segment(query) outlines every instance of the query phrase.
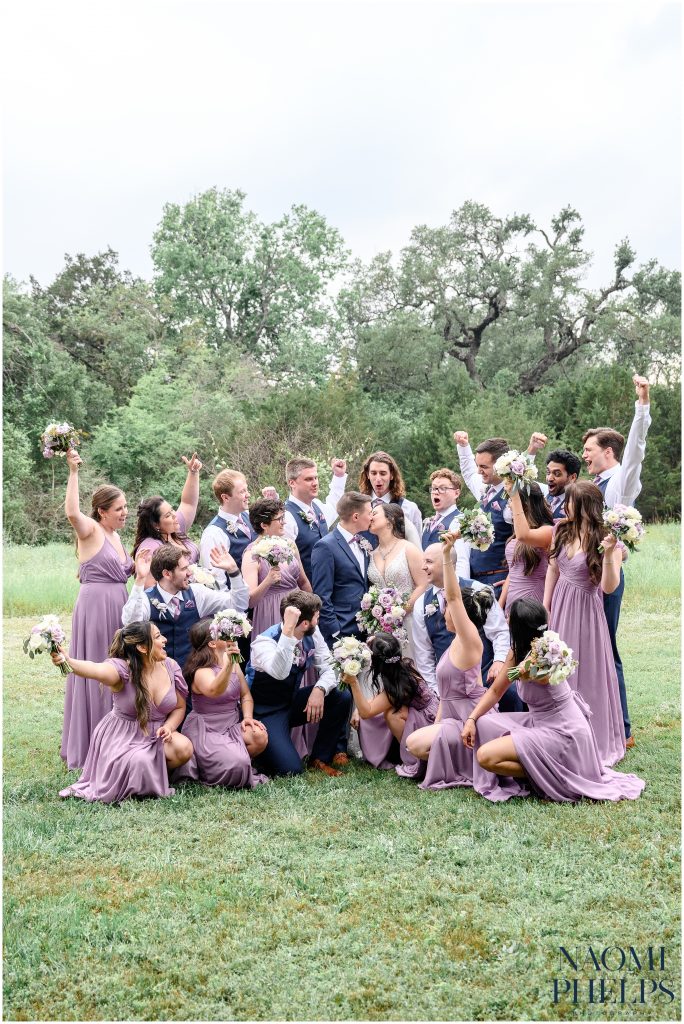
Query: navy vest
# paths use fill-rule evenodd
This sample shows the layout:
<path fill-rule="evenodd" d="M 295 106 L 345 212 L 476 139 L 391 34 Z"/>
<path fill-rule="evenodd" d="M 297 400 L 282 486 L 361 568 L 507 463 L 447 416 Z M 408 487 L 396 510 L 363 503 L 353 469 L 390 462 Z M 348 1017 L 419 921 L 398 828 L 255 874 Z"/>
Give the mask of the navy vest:
<path fill-rule="evenodd" d="M 165 599 L 156 585 L 145 590 L 150 604 L 150 620 L 155 623 L 167 641 L 166 648 L 166 656 L 171 658 L 178 662 L 182 669 L 191 649 L 189 630 L 200 618 L 192 590 L 180 591 L 176 596 L 181 600 L 179 618 L 173 619 L 169 610 L 160 610 L 154 605 L 153 600 L 165 604 Z"/>
<path fill-rule="evenodd" d="M 313 636 L 305 636 L 300 642 L 306 655 L 306 662 L 302 667 L 293 662 L 289 675 L 284 679 L 275 679 L 263 671 L 254 669 L 250 672 L 251 680 L 251 692 L 256 707 L 273 711 L 284 710 L 289 708 L 294 694 L 299 687 L 303 676 L 306 671 L 313 663 L 315 647 Z M 263 635 L 268 636 L 278 642 L 282 632 L 282 624 L 277 624 L 264 631 Z"/>
<path fill-rule="evenodd" d="M 481 508 L 490 514 L 494 528 L 494 541 L 486 551 L 479 551 L 473 547 L 470 552 L 470 563 L 472 579 L 479 580 L 484 576 L 483 582 L 490 582 L 487 577 L 497 577 L 504 578 L 509 573 L 505 553 L 505 546 L 513 531 L 513 525 L 505 521 L 503 513 L 505 506 L 505 493 L 502 489 L 492 497 L 490 501 L 485 504 L 481 503 Z"/>
<path fill-rule="evenodd" d="M 426 591 L 424 596 L 425 608 L 432 602 L 437 610 L 431 615 L 425 614 L 424 620 L 426 629 L 435 654 L 435 665 L 439 662 L 442 656 L 449 646 L 455 635 L 448 630 L 446 626 L 443 612 L 440 610 L 435 588 L 431 586 Z"/>
<path fill-rule="evenodd" d="M 605 500 L 605 496 L 610 478 L 605 478 L 600 481 L 596 484 L 601 492 Z"/>
<path fill-rule="evenodd" d="M 208 525 L 213 526 L 218 526 L 226 535 L 229 541 L 228 547 L 231 555 L 235 560 L 240 570 L 243 555 L 245 550 L 248 545 L 257 539 L 257 535 L 249 522 L 247 515 L 243 512 L 239 517 L 249 529 L 250 533 L 249 537 L 239 528 L 235 534 L 228 530 L 228 521 L 221 516 L 217 515 Z M 226 574 L 226 580 L 230 587 L 230 579 Z"/>
<path fill-rule="evenodd" d="M 311 580 L 311 557 L 313 546 L 324 536 L 329 532 L 325 518 L 321 510 L 314 504 L 313 508 L 317 518 L 311 523 L 305 522 L 302 517 L 303 509 L 289 498 L 285 503 L 285 509 L 291 513 L 299 530 L 295 539 L 302 562 L 303 567 L 308 579 Z"/>
<path fill-rule="evenodd" d="M 553 504 L 549 501 L 549 504 L 551 508 L 554 521 L 557 521 L 566 517 L 565 504 L 565 496 L 563 493 L 562 500 L 557 505 Z"/>
<path fill-rule="evenodd" d="M 435 528 L 429 530 L 427 526 L 423 529 L 421 539 L 422 549 L 425 550 L 430 545 L 438 542 L 440 533 L 447 531 L 454 518 L 461 515 L 461 511 L 457 508 L 452 512 Z"/>

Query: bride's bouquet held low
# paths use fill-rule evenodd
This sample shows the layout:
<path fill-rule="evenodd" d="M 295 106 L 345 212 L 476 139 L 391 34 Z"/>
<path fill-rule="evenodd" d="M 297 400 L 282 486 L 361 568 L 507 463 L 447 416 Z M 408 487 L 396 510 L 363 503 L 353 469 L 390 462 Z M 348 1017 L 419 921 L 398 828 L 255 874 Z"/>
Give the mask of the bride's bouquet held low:
<path fill-rule="evenodd" d="M 409 596 L 393 587 L 380 588 L 376 586 L 371 586 L 368 592 L 363 595 L 360 606 L 360 611 L 356 613 L 356 618 L 359 628 L 370 637 L 379 632 L 385 632 L 394 636 L 404 645 L 408 640 L 408 635 L 403 625 L 406 614 L 405 606 Z"/>
<path fill-rule="evenodd" d="M 48 613 L 39 623 L 32 627 L 30 634 L 23 642 L 23 650 L 32 659 L 38 654 L 45 653 L 58 653 L 65 641 L 65 634 L 60 624 L 58 616 Z M 66 659 L 59 664 L 59 669 L 64 676 L 68 674 L 73 670 Z"/>
<path fill-rule="evenodd" d="M 494 465 L 494 473 L 503 480 L 508 479 L 512 481 L 511 495 L 522 489 L 529 494 L 531 483 L 537 480 L 538 472 L 533 457 L 528 453 L 512 449 L 497 459 Z"/>
<path fill-rule="evenodd" d="M 573 652 L 561 638 L 557 632 L 546 630 L 540 638 L 535 638 L 532 642 L 530 651 L 524 661 L 522 671 L 520 665 L 508 671 L 508 678 L 512 681 L 520 678 L 523 670 L 533 680 L 548 678 L 549 685 L 557 685 L 570 676 L 578 666 L 578 661 L 573 658 Z"/>
<path fill-rule="evenodd" d="M 371 663 L 371 651 L 367 644 L 353 637 L 346 637 L 339 640 L 333 645 L 330 659 L 333 671 L 338 681 L 340 688 L 346 688 L 348 684 L 344 682 L 344 676 L 351 676 L 358 677 L 362 671 L 369 668 Z"/>

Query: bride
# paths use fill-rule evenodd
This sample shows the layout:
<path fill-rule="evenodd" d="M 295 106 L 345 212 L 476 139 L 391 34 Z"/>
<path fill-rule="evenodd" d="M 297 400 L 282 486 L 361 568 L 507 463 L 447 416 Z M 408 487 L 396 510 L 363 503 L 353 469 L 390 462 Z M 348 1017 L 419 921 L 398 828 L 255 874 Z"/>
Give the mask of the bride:
<path fill-rule="evenodd" d="M 423 566 L 422 552 L 405 539 L 405 518 L 401 507 L 392 503 L 379 503 L 374 508 L 370 530 L 378 539 L 378 546 L 374 549 L 368 571 L 369 583 L 382 588 L 390 586 L 409 596 L 405 606 L 407 613 L 403 624 L 408 634 L 408 647 L 402 652 L 404 657 L 414 658 L 412 634 L 412 612 L 416 599 L 427 589 L 428 579 Z"/>

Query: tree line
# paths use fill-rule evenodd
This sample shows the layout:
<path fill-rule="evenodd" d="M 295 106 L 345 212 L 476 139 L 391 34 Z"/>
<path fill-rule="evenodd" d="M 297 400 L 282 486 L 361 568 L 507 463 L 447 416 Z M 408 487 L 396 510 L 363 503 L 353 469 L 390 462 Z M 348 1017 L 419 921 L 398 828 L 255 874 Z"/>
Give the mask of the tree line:
<path fill-rule="evenodd" d="M 299 204 L 274 223 L 263 223 L 247 207 L 243 192 L 211 189 L 183 205 L 166 204 L 152 242 L 153 278 L 148 282 L 121 268 L 116 251 L 65 256 L 64 267 L 49 285 L 4 279 L 4 537 L 13 542 L 42 543 L 70 535 L 61 510 L 67 470 L 60 460 L 43 460 L 38 437 L 49 420 L 67 420 L 83 432 L 83 491 L 106 479 L 125 489 L 133 512 L 139 499 L 157 492 L 176 502 L 185 474 L 179 455 L 199 450 L 210 474 L 228 465 L 244 470 L 254 491 L 271 482 L 284 492 L 283 465 L 296 452 L 315 458 L 325 479 L 333 454 L 348 458 L 353 476 L 370 449 L 387 448 L 403 467 L 410 498 L 428 513 L 427 474 L 432 467 L 456 464 L 451 434 L 461 426 L 476 439 L 496 433 L 523 447 L 534 429 L 544 430 L 552 443 L 580 452 L 582 432 L 589 426 L 610 425 L 626 433 L 633 413 L 632 372 L 651 378 L 653 407 L 639 507 L 647 520 L 680 515 L 680 274 L 651 260 L 640 264 L 627 239 L 616 243 L 612 272 L 601 288 L 587 286 L 590 261 L 580 214 L 568 207 L 542 227 L 525 214 L 499 218 L 483 204 L 465 202 L 442 227 L 417 226 L 398 256 L 385 251 L 366 264 L 352 258 L 339 232 L 320 214 Z M 209 487 L 204 485 L 198 521 L 209 519 L 214 502 Z"/>

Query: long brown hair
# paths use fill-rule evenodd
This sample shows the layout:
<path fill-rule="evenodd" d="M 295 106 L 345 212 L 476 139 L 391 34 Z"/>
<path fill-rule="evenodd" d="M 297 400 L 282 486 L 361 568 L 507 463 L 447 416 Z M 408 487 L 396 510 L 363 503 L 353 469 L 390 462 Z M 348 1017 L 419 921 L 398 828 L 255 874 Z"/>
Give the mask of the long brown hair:
<path fill-rule="evenodd" d="M 149 705 L 151 698 L 143 677 L 143 673 L 153 646 L 151 621 L 134 621 L 116 631 L 109 650 L 109 657 L 122 659 L 129 665 L 130 677 L 135 690 L 135 704 L 137 721 L 143 731 L 147 728 L 149 717 Z M 137 650 L 138 646 L 144 646 L 146 649 L 144 654 Z"/>
<path fill-rule="evenodd" d="M 136 535 L 132 551 L 133 558 L 135 558 L 138 547 L 146 538 L 152 538 L 163 543 L 167 543 L 162 536 L 159 526 L 160 520 L 160 509 L 165 500 L 162 496 L 158 495 L 143 500 L 138 506 Z M 171 539 L 182 546 L 184 551 L 189 555 L 190 553 L 183 543 L 188 537 L 175 532 L 170 535 Z"/>
<path fill-rule="evenodd" d="M 557 527 L 549 557 L 555 557 L 562 548 L 570 545 L 577 540 L 581 541 L 583 532 L 585 537 L 585 547 L 587 567 L 591 581 L 596 585 L 601 583 L 603 563 L 599 548 L 606 531 L 603 522 L 603 496 L 597 485 L 583 480 L 568 485 L 565 490 L 565 501 L 566 511 L 571 510 L 571 515 Z"/>
<path fill-rule="evenodd" d="M 521 489 L 520 494 L 521 501 L 526 520 L 531 528 L 539 528 L 544 525 L 553 525 L 553 515 L 538 484 L 531 482 L 529 495 Z M 529 576 L 539 565 L 541 558 L 540 549 L 518 540 L 514 552 L 514 561 L 524 561 L 524 575 Z"/>
<path fill-rule="evenodd" d="M 209 648 L 208 644 L 211 639 L 210 626 L 213 620 L 210 616 L 195 623 L 189 631 L 189 638 L 193 648 L 183 666 L 183 675 L 189 688 L 191 688 L 194 680 L 195 673 L 201 668 L 217 665 L 217 660 L 213 649 Z"/>
<path fill-rule="evenodd" d="M 406 486 L 400 468 L 392 456 L 383 451 L 378 451 L 367 457 L 362 467 L 359 477 L 359 492 L 372 496 L 373 492 L 369 477 L 369 470 L 372 462 L 378 462 L 387 466 L 391 474 L 390 492 L 391 498 L 395 500 L 406 496 Z"/>

